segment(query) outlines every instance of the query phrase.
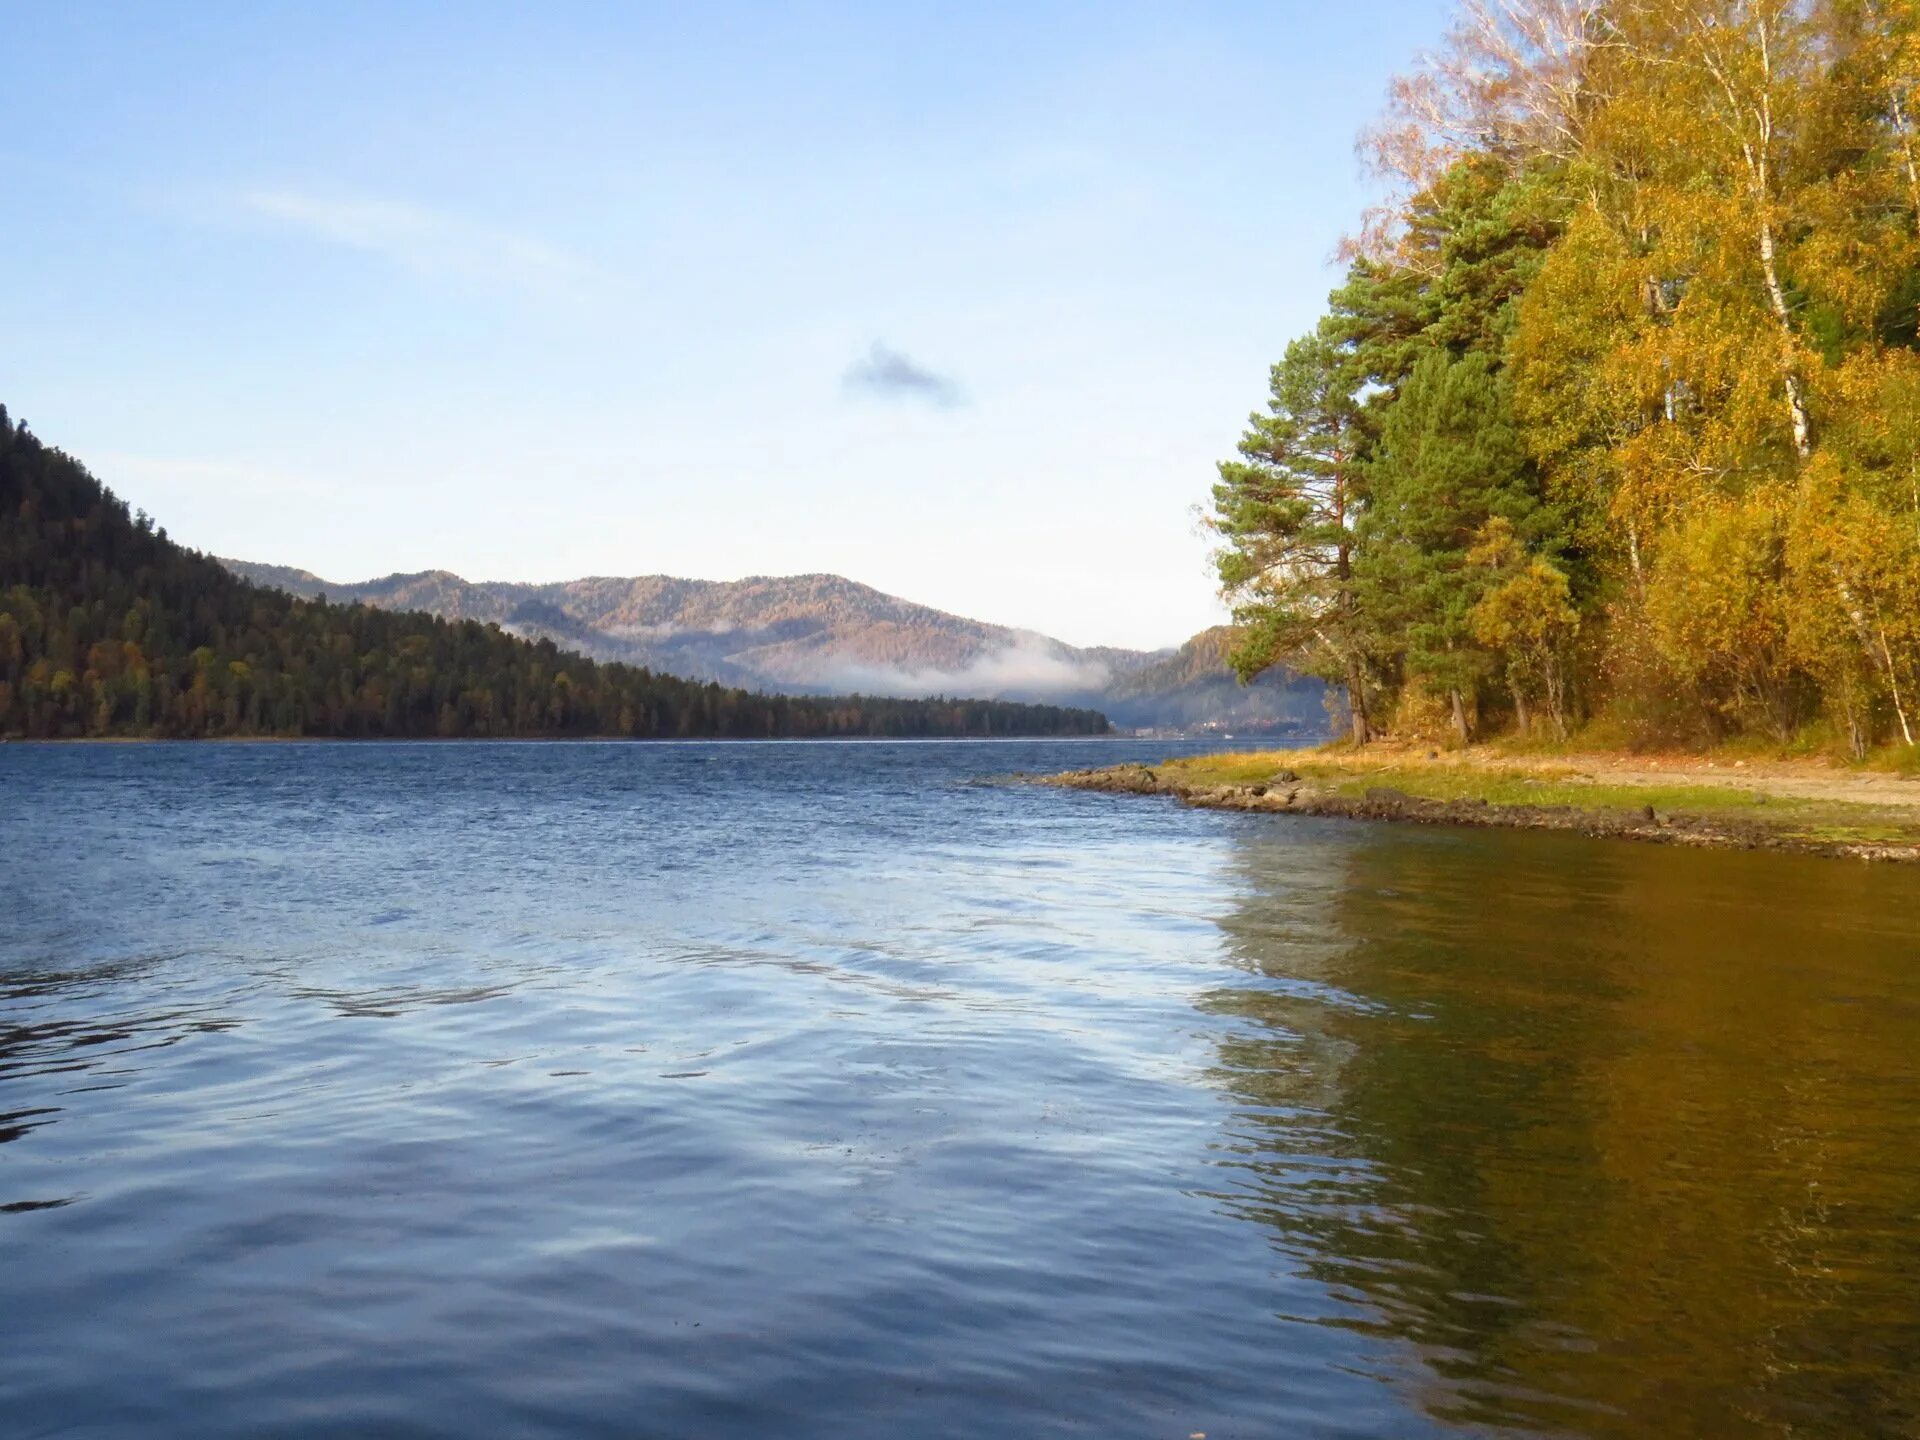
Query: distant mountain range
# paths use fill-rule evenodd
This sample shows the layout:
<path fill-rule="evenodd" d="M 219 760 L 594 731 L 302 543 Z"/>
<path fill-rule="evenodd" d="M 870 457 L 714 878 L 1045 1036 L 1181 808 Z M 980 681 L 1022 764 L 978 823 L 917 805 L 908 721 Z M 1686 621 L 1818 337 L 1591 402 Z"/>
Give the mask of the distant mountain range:
<path fill-rule="evenodd" d="M 819 574 L 713 582 L 664 576 L 598 577 L 544 584 L 471 581 L 440 569 L 343 584 L 289 567 L 222 558 L 220 563 L 246 579 L 303 596 L 496 623 L 511 633 L 674 675 L 767 691 L 1020 699 L 1099 707 L 1121 728 L 1322 729 L 1326 723 L 1320 682 L 1277 672 L 1243 688 L 1225 664 L 1226 630 L 1204 631 L 1179 647 L 1160 651 L 1075 647 L 1043 635 L 980 622 L 900 599 L 837 575 Z"/>

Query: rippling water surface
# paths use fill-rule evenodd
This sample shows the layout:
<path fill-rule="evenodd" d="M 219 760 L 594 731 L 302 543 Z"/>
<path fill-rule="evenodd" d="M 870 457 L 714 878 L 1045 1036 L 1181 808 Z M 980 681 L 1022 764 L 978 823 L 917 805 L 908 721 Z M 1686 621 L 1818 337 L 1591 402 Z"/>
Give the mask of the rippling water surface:
<path fill-rule="evenodd" d="M 1003 785 L 994 776 L 1164 753 L 1168 746 L 1036 744 L 0 746 L 0 1430 L 10 1435 L 1030 1436 L 1893 1435 L 1920 1433 L 1920 873 L 1828 861 L 1182 811 L 1161 803 Z"/>

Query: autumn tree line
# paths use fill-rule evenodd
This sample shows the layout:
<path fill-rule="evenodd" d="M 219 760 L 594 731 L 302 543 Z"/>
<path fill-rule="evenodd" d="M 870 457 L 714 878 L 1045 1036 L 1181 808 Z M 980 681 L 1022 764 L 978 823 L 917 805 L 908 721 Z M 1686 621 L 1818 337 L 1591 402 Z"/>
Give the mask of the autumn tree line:
<path fill-rule="evenodd" d="M 211 559 L 175 543 L 144 514 L 136 515 L 72 458 L 44 445 L 0 406 L 0 738 L 275 736 L 412 737 L 693 737 L 968 736 L 1105 733 L 1108 722 L 1094 710 L 986 701 L 764 695 L 608 664 L 507 635 L 496 626 L 298 598 L 240 580 Z"/>
<path fill-rule="evenodd" d="M 1348 270 L 1319 323 L 1272 367 L 1270 393 L 1213 490 L 1219 573 L 1240 625 L 1233 661 L 1244 676 L 1283 662 L 1327 679 L 1344 698 L 1354 739 L 1450 731 L 1463 740 L 1505 729 L 1563 737 L 1577 725 L 1618 743 L 1708 743 L 1742 734 L 1866 751 L 1920 739 L 1920 44 L 1916 0 L 1466 0 L 1442 46 L 1393 87 L 1387 115 L 1362 143 L 1392 192 L 1347 247 Z"/>

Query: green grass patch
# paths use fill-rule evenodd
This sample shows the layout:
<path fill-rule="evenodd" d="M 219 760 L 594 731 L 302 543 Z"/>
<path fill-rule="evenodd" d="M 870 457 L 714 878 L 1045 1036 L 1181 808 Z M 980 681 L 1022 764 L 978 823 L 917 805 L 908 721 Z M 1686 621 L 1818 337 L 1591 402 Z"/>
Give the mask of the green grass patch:
<path fill-rule="evenodd" d="M 1569 768 L 1515 770 L 1511 768 L 1487 769 L 1437 764 L 1429 767 L 1388 765 L 1361 770 L 1346 767 L 1298 768 L 1300 774 L 1329 785 L 1338 793 L 1358 797 L 1374 787 L 1394 788 L 1419 798 L 1443 801 L 1472 800 L 1497 805 L 1564 806 L 1591 810 L 1638 809 L 1650 804 L 1658 811 L 1737 812 L 1743 815 L 1766 806 L 1784 808 L 1787 802 L 1772 800 L 1757 792 L 1682 783 L 1654 785 L 1602 783 L 1584 780 Z"/>
<path fill-rule="evenodd" d="M 1169 761 L 1153 767 L 1162 774 L 1178 777 L 1183 783 L 1198 786 L 1265 784 L 1281 770 L 1290 768 L 1304 775 L 1304 752 L 1281 751 L 1275 752 L 1228 753 L 1217 755 L 1190 757 Z"/>
<path fill-rule="evenodd" d="M 1658 811 L 1684 810 L 1693 813 L 1729 811 L 1743 814 L 1770 804 L 1783 805 L 1758 794 L 1709 786 L 1603 784 L 1568 778 L 1537 777 L 1501 771 L 1399 769 L 1391 767 L 1359 776 L 1328 775 L 1338 793 L 1362 796 L 1369 787 L 1386 786 L 1426 800 L 1482 800 L 1495 805 L 1563 806 L 1585 809 L 1639 809 L 1650 804 Z"/>
<path fill-rule="evenodd" d="M 1662 818 L 1677 814 L 1744 825 L 1760 824 L 1786 835 L 1824 843 L 1920 843 L 1920 826 L 1872 805 L 1771 795 L 1760 788 L 1685 783 L 1611 783 L 1587 779 L 1572 766 L 1548 764 L 1484 766 L 1443 759 L 1422 763 L 1373 762 L 1353 754 L 1322 750 L 1228 754 L 1182 758 L 1156 767 L 1163 775 L 1194 787 L 1262 785 L 1288 769 L 1308 783 L 1357 800 L 1373 788 L 1390 788 L 1416 798 L 1438 801 L 1482 801 L 1495 806 L 1565 807 L 1596 812 L 1639 811 L 1650 804 Z"/>
<path fill-rule="evenodd" d="M 1903 775 L 1920 775 L 1920 745 L 1897 744 L 1884 747 L 1871 753 L 1862 764 L 1862 768 Z"/>

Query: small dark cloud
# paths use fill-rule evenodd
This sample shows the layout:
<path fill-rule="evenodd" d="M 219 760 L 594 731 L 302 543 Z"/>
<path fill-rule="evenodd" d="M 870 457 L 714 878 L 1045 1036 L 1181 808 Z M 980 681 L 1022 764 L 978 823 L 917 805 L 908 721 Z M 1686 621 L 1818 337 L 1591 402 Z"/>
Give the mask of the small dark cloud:
<path fill-rule="evenodd" d="M 955 380 L 925 367 L 906 355 L 876 341 L 865 355 L 854 362 L 843 376 L 843 389 L 850 394 L 864 394 L 884 399 L 920 401 L 940 408 L 953 408 L 962 403 L 963 393 Z"/>

